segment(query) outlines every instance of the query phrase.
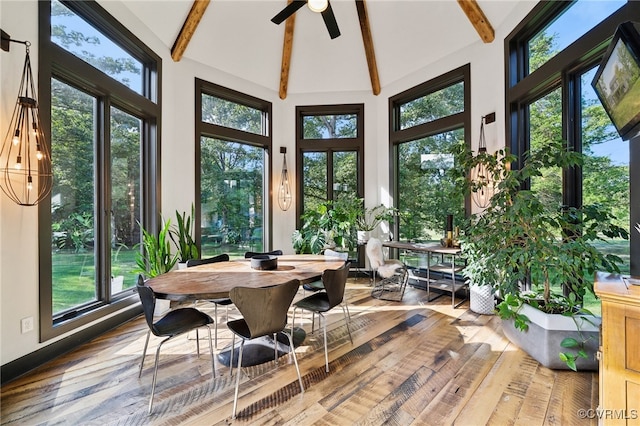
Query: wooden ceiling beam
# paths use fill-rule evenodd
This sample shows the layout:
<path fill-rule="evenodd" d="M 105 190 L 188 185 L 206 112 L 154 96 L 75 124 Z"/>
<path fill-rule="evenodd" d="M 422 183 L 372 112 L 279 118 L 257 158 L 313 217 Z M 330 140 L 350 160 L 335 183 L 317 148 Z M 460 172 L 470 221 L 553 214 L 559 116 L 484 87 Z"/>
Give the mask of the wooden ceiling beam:
<path fill-rule="evenodd" d="M 279 97 L 284 100 L 287 96 L 289 75 L 291 62 L 292 50 L 294 33 L 295 19 L 296 14 L 295 13 L 286 19 L 285 26 L 281 66 L 280 82 L 279 89 Z M 288 0 L 288 4 L 292 2 L 292 0 Z"/>
<path fill-rule="evenodd" d="M 355 0 L 363 41 L 364 48 L 371 82 L 373 94 L 377 96 L 380 92 L 380 82 L 374 48 L 365 0 Z"/>
<path fill-rule="evenodd" d="M 210 0 L 194 0 L 193 4 L 176 40 L 171 50 L 171 57 L 176 62 L 180 61 L 192 37 L 195 32 L 202 17 L 210 2 Z"/>
<path fill-rule="evenodd" d="M 478 33 L 481 39 L 486 43 L 490 43 L 494 41 L 495 37 L 494 29 L 478 4 L 476 0 L 456 0 Z"/>

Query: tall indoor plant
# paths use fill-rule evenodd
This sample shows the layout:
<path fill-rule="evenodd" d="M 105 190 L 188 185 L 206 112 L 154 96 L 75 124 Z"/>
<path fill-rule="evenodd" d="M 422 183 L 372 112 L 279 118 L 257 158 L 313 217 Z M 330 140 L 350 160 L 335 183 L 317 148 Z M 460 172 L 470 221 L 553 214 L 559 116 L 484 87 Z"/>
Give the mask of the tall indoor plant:
<path fill-rule="evenodd" d="M 370 208 L 363 207 L 356 220 L 356 228 L 358 232 L 358 241 L 367 241 L 369 237 L 369 233 L 377 228 L 383 220 L 391 221 L 396 210 L 396 209 L 380 204 Z"/>
<path fill-rule="evenodd" d="M 325 248 L 339 248 L 350 251 L 356 249 L 357 243 L 356 221 L 362 212 L 362 199 L 354 197 L 342 197 L 336 200 L 328 200 L 321 203 L 314 209 L 307 210 L 301 217 L 302 227 L 294 231 L 292 238 L 293 248 L 298 253 L 311 253 L 318 254 Z"/>
<path fill-rule="evenodd" d="M 170 271 L 175 265 L 177 261 L 177 254 L 171 254 L 171 244 L 169 236 L 170 228 L 170 220 L 167 220 L 158 233 L 153 233 L 145 229 L 141 225 L 142 235 L 142 251 L 137 253 L 136 260 L 137 267 L 134 272 L 144 274 L 148 279 Z"/>
<path fill-rule="evenodd" d="M 574 352 L 564 352 L 558 347 L 559 359 L 575 370 L 580 358 L 586 359 L 585 345 L 588 340 L 583 330 L 591 320 L 583 305 L 583 298 L 588 293 L 593 293 L 593 276 L 596 270 L 618 272 L 619 257 L 601 253 L 593 243 L 609 238 L 628 238 L 627 231 L 616 225 L 611 213 L 599 205 L 584 205 L 580 208 L 553 205 L 545 200 L 545 194 L 528 188 L 529 179 L 542 176 L 543 169 L 580 167 L 583 162 L 582 154 L 567 150 L 563 141 L 549 141 L 545 146 L 526 154 L 524 167 L 512 170 L 509 166 L 513 158 L 502 152 L 474 157 L 466 156 L 469 167 L 483 161 L 496 183 L 496 192 L 485 211 L 473 216 L 463 238 L 463 249 L 467 259 L 467 266 L 463 272 L 467 279 L 477 284 L 494 286 L 503 300 L 497 306 L 498 314 L 520 332 L 528 332 L 531 323 L 529 315 L 523 312 L 524 306 L 528 305 L 548 314 L 558 314 L 570 318 L 579 325 L 577 334 L 567 334 L 560 344 L 564 348 L 571 348 Z"/>
<path fill-rule="evenodd" d="M 181 212 L 176 211 L 176 225 L 170 228 L 169 235 L 171 239 L 177 247 L 178 262 L 185 265 L 188 260 L 199 258 L 199 251 L 193 233 L 195 213 L 194 205 L 192 203 L 191 208 L 191 214 L 189 215 L 185 212 L 179 213 Z"/>

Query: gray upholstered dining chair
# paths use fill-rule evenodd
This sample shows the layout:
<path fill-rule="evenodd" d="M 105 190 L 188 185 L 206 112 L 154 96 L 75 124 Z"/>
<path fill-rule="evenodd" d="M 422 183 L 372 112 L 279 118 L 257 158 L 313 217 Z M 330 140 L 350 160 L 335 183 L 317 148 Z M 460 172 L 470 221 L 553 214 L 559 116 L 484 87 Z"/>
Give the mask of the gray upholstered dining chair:
<path fill-rule="evenodd" d="M 217 325 L 219 320 L 218 316 L 217 311 L 218 306 L 225 306 L 226 321 L 228 321 L 228 306 L 232 304 L 232 301 L 228 298 L 219 298 L 217 299 L 209 299 L 208 301 L 214 304 L 214 314 L 216 321 L 214 327 L 214 341 L 216 349 L 218 348 L 218 329 Z M 186 266 L 187 268 L 200 265 L 221 262 L 230 260 L 229 255 L 225 253 L 215 256 L 209 258 L 201 259 L 191 259 L 186 262 Z"/>
<path fill-rule="evenodd" d="M 137 286 L 137 289 L 142 305 L 145 318 L 149 329 L 147 335 L 140 364 L 139 377 L 141 376 L 149 340 L 151 333 L 159 337 L 167 337 L 159 343 L 156 351 L 154 371 L 153 375 L 151 393 L 148 410 L 149 415 L 152 412 L 155 389 L 156 385 L 160 350 L 163 344 L 174 337 L 188 332 L 195 329 L 197 334 L 199 327 L 207 327 L 209 336 L 209 350 L 212 361 L 212 377 L 215 378 L 215 361 L 212 344 L 210 325 L 215 321 L 208 315 L 194 308 L 190 307 L 175 309 L 170 311 L 160 319 L 154 322 L 154 314 L 156 298 L 152 288 L 145 285 L 143 276 L 139 274 Z M 196 338 L 197 353 L 199 357 L 199 339 Z"/>
<path fill-rule="evenodd" d="M 297 308 L 309 311 L 314 313 L 318 313 L 322 321 L 323 326 L 326 372 L 329 372 L 326 326 L 326 318 L 324 314 L 340 304 L 342 308 L 350 340 L 353 345 L 353 342 L 349 326 L 349 320 L 343 303 L 345 288 L 350 266 L 350 262 L 346 262 L 342 267 L 332 270 L 325 270 L 322 275 L 322 279 L 324 286 L 324 291 L 317 292 L 294 303 L 293 317 L 292 321 L 295 325 L 295 313 Z"/>
<path fill-rule="evenodd" d="M 304 388 L 301 378 L 292 337 L 292 332 L 285 331 L 288 311 L 299 287 L 299 282 L 296 278 L 280 285 L 260 288 L 242 287 L 235 287 L 230 292 L 230 298 L 243 316 L 242 319 L 228 321 L 227 326 L 233 333 L 232 351 L 230 361 L 230 367 L 233 368 L 233 349 L 235 345 L 235 335 L 241 338 L 237 365 L 238 369 L 236 380 L 232 418 L 236 419 L 237 405 L 242 364 L 243 350 L 245 341 L 265 336 L 273 336 L 275 347 L 275 356 L 277 362 L 277 341 L 276 334 L 281 333 L 287 336 L 289 343 L 289 353 L 292 355 L 297 373 L 301 391 L 304 392 Z"/>

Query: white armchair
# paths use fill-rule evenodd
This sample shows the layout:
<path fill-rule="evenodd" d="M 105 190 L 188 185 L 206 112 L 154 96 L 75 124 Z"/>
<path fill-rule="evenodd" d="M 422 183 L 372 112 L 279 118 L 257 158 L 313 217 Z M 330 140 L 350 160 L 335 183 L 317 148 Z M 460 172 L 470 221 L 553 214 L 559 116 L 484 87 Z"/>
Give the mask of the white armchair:
<path fill-rule="evenodd" d="M 406 266 L 401 261 L 393 259 L 385 259 L 382 247 L 382 242 L 376 238 L 370 238 L 366 247 L 366 251 L 373 274 L 373 283 L 372 296 L 380 299 L 401 301 L 408 281 L 408 272 Z"/>

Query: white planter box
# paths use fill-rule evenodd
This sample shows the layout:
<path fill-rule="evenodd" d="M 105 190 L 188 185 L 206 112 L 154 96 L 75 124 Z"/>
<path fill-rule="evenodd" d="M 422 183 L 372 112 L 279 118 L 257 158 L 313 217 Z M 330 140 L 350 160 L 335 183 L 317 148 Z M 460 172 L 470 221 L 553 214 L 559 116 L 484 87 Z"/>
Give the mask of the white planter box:
<path fill-rule="evenodd" d="M 595 357 L 599 344 L 599 332 L 601 321 L 600 317 L 587 316 L 586 319 L 579 317 L 575 318 L 580 328 L 579 333 L 573 318 L 557 314 L 547 314 L 528 305 L 523 305 L 520 313 L 525 315 L 531 320 L 528 330 L 523 332 L 515 328 L 512 320 L 502 321 L 504 334 L 509 340 L 546 367 L 553 369 L 568 369 L 567 365 L 559 357 L 560 352 L 572 353 L 572 349 L 565 349 L 560 346 L 562 340 L 571 336 L 580 342 L 584 337 L 589 339 L 585 346 L 589 359 L 578 358 L 576 364 L 578 371 L 598 371 L 598 361 Z"/>

